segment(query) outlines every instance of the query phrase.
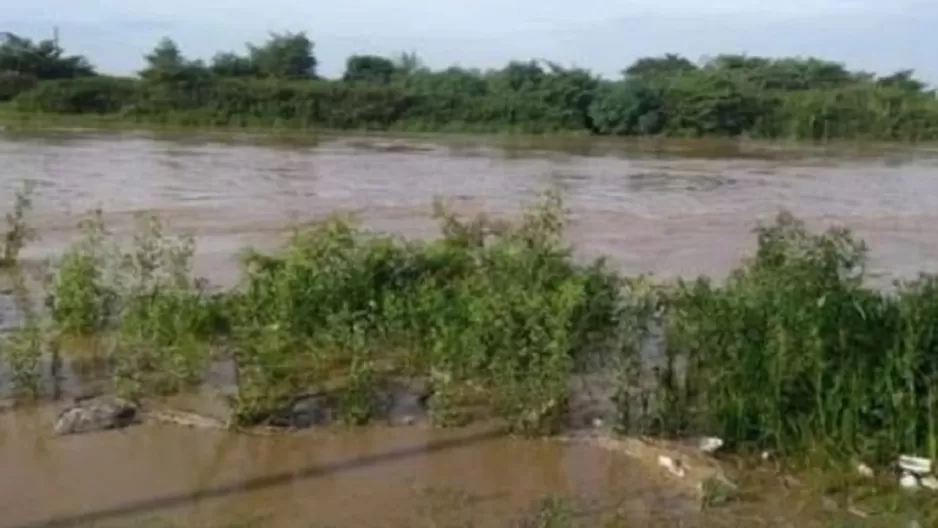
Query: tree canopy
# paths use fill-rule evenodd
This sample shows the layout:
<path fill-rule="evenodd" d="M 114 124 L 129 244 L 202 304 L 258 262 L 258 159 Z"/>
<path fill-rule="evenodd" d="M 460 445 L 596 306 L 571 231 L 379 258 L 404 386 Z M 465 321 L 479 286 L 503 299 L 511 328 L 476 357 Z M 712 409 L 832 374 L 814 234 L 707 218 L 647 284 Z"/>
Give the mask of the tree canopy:
<path fill-rule="evenodd" d="M 247 44 L 244 53 L 223 50 L 206 62 L 188 58 L 173 39 L 164 38 L 145 57 L 138 79 L 103 78 L 92 82 L 95 71 L 84 57 L 67 55 L 52 41 L 33 42 L 11 34 L 0 45 L 0 100 L 11 99 L 21 111 L 116 112 L 144 121 L 179 119 L 191 124 L 232 125 L 241 124 L 427 130 L 566 132 L 616 135 L 735 136 L 814 139 L 858 137 L 881 139 L 938 139 L 938 100 L 931 89 L 908 69 L 881 76 L 848 69 L 844 64 L 812 57 L 759 57 L 727 53 L 695 62 L 676 53 L 641 58 L 624 67 L 620 79 L 604 79 L 588 70 L 540 60 L 513 60 L 501 68 L 485 70 L 454 66 L 438 70 L 428 69 L 414 52 L 392 57 L 363 54 L 350 56 L 340 80 L 318 78 L 314 44 L 304 32 L 273 33 L 261 44 Z"/>

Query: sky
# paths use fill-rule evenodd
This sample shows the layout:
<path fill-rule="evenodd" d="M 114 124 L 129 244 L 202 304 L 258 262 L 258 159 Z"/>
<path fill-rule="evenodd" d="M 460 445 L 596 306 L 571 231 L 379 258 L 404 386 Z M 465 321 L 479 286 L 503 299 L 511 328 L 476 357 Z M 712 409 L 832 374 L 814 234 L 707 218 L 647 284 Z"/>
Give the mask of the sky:
<path fill-rule="evenodd" d="M 883 74 L 910 67 L 927 81 L 938 84 L 938 61 L 933 50 L 938 50 L 938 0 L 566 0 L 247 0 L 98 0 L 94 3 L 71 0 L 0 0 L 0 19 L 0 29 L 33 38 L 46 38 L 58 26 L 62 45 L 68 52 L 85 54 L 102 72 L 127 74 L 142 67 L 142 57 L 163 35 L 174 38 L 188 57 L 209 59 L 216 51 L 242 51 L 246 42 L 262 42 L 271 31 L 305 31 L 315 43 L 321 74 L 332 77 L 341 75 L 346 57 L 355 53 L 388 55 L 414 50 L 429 67 L 461 66 L 487 68 L 502 66 L 511 59 L 545 58 L 612 77 L 639 57 L 676 52 L 694 60 L 723 53 L 775 56 L 811 55 L 846 63 L 849 67 Z"/>

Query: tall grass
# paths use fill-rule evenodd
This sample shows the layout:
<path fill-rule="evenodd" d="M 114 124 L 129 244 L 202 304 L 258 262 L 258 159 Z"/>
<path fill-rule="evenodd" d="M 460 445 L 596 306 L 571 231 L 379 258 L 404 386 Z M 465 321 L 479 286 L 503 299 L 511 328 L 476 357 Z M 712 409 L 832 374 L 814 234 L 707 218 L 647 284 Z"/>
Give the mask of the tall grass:
<path fill-rule="evenodd" d="M 302 395 L 326 391 L 334 395 L 341 419 L 350 424 L 364 424 L 377 413 L 375 391 L 396 378 L 421 378 L 431 386 L 430 416 L 446 425 L 481 415 L 499 417 L 520 433 L 550 433 L 563 428 L 569 410 L 571 377 L 586 370 L 619 379 L 615 400 L 621 430 L 662 435 L 716 434 L 738 451 L 769 449 L 793 456 L 816 452 L 886 461 L 899 451 L 938 456 L 936 416 L 938 377 L 938 278 L 924 276 L 882 292 L 865 284 L 866 247 L 843 228 L 814 234 L 787 213 L 757 232 L 757 251 L 719 285 L 706 278 L 668 283 L 619 276 L 600 261 L 581 266 L 562 240 L 566 216 L 558 196 L 547 194 L 514 223 L 485 218 L 461 219 L 437 207 L 442 236 L 424 243 L 366 231 L 349 218 L 335 217 L 296 229 L 289 241 L 275 253 L 245 252 L 240 286 L 211 296 L 202 281 L 192 278 L 193 240 L 167 235 L 157 219 L 142 218 L 131 244 L 117 244 L 97 214 L 83 224 L 84 237 L 58 260 L 49 284 L 54 332 L 109 335 L 120 388 L 132 394 L 179 391 L 196 381 L 207 360 L 220 353 L 234 362 L 238 377 L 235 417 L 242 425 L 274 420 Z M 20 342 L 31 348 L 27 332 Z"/>
<path fill-rule="evenodd" d="M 660 433 L 716 433 L 741 449 L 772 449 L 782 453 L 803 453 L 817 449 L 829 454 L 862 454 L 884 462 L 900 451 L 936 456 L 935 385 L 938 374 L 938 278 L 924 276 L 916 281 L 900 284 L 892 294 L 871 289 L 864 284 L 867 248 L 841 228 L 814 235 L 790 215 L 782 214 L 774 225 L 758 230 L 758 252 L 719 286 L 704 278 L 689 282 L 680 281 L 663 292 L 664 366 L 656 371 L 655 412 L 661 419 L 651 421 Z"/>

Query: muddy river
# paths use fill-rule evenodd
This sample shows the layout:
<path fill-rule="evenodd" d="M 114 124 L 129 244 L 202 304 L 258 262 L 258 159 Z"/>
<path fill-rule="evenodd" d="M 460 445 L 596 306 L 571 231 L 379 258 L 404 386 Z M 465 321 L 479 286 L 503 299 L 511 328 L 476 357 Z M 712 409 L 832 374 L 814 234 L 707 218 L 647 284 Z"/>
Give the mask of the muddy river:
<path fill-rule="evenodd" d="M 659 276 L 724 275 L 753 245 L 752 228 L 785 208 L 815 225 L 846 224 L 870 244 L 874 276 L 883 281 L 938 269 L 938 153 L 930 150 L 851 148 L 795 150 L 755 144 L 646 144 L 578 141 L 567 145 L 505 144 L 462 139 L 366 137 L 279 141 L 245 137 L 157 136 L 141 133 L 47 133 L 0 134 L 0 210 L 9 206 L 15 188 L 26 179 L 37 185 L 31 223 L 43 237 L 24 251 L 27 264 L 55 255 L 75 238 L 77 221 L 89 210 L 100 206 L 113 230 L 128 232 L 134 212 L 159 213 L 173 229 L 197 236 L 196 272 L 223 286 L 237 278 L 236 251 L 244 246 L 273 247 L 291 223 L 312 220 L 337 211 L 356 213 L 369 227 L 414 236 L 432 236 L 436 231 L 429 214 L 434 197 L 447 198 L 457 211 L 512 214 L 544 188 L 560 188 L 572 213 L 569 237 L 581 256 L 606 255 L 625 272 L 651 272 Z M 150 521 L 186 526 L 515 526 L 543 500 L 558 496 L 578 498 L 568 517 L 591 526 L 615 516 L 628 525 L 694 526 L 700 519 L 685 489 L 621 454 L 580 444 L 510 438 L 485 427 L 440 431 L 420 426 L 330 430 L 264 437 L 149 423 L 115 432 L 53 438 L 52 424 L 61 405 L 52 403 L 24 409 L 0 411 L 0 526 L 14 528 L 46 526 L 151 526 Z"/>

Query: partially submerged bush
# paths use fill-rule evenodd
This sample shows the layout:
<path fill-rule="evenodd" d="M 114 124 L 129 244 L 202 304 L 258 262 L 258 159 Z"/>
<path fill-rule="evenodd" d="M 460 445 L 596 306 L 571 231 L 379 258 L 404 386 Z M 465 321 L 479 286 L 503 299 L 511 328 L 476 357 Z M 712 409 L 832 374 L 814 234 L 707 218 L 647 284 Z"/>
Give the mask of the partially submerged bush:
<path fill-rule="evenodd" d="M 667 291 L 663 319 L 665 343 L 663 363 L 656 371 L 652 410 L 653 419 L 645 423 L 655 431 L 671 434 L 697 433 L 718 434 L 738 448 L 773 450 L 800 454 L 813 449 L 836 454 L 859 453 L 888 458 L 900 451 L 936 455 L 935 399 L 938 376 L 938 283 L 934 277 L 904 285 L 890 295 L 863 286 L 867 249 L 845 230 L 835 229 L 813 235 L 788 214 L 782 214 L 774 226 L 758 230 L 758 252 L 720 286 L 703 278 L 689 283 L 681 281 Z"/>
<path fill-rule="evenodd" d="M 216 304 L 205 293 L 202 283 L 191 277 L 192 239 L 184 237 L 177 239 L 166 236 L 157 218 L 139 217 L 131 250 L 125 250 L 113 240 L 99 211 L 81 223 L 83 238 L 64 254 L 52 274 L 50 282 L 51 315 L 58 331 L 68 334 L 110 333 L 114 338 L 112 351 L 123 388 L 131 392 L 151 391 L 166 392 L 176 390 L 188 382 L 195 382 L 208 355 L 207 342 L 215 323 L 212 311 Z"/>
<path fill-rule="evenodd" d="M 52 282 L 52 314 L 59 330 L 72 333 L 108 333 L 115 336 L 114 352 L 122 388 L 130 392 L 177 390 L 196 380 L 216 338 L 223 338 L 239 375 L 235 418 L 244 425 L 282 416 L 301 395 L 325 391 L 336 396 L 340 418 L 357 425 L 376 416 L 374 389 L 396 377 L 424 378 L 431 387 L 430 414 L 442 423 L 461 423 L 479 409 L 504 418 L 517 432 L 554 432 L 568 411 L 571 376 L 582 369 L 602 369 L 619 377 L 615 400 L 622 430 L 665 435 L 719 434 L 730 448 L 802 454 L 817 449 L 836 454 L 861 454 L 885 460 L 900 451 L 938 457 L 938 278 L 923 277 L 886 293 L 865 286 L 866 247 L 843 229 L 813 234 L 787 213 L 758 233 L 758 251 L 721 285 L 702 279 L 658 285 L 644 278 L 621 279 L 600 261 L 588 266 L 576 264 L 562 241 L 564 213 L 557 197 L 549 194 L 514 225 L 478 217 L 466 222 L 438 208 L 443 236 L 431 242 L 413 242 L 365 231 L 339 216 L 297 230 L 288 244 L 274 254 L 247 253 L 241 287 L 224 294 L 208 296 L 202 283 L 191 278 L 192 240 L 170 240 L 155 219 L 141 223 L 130 252 L 111 244 L 99 216 L 85 224 L 85 239 L 62 257 Z M 22 355 L 21 371 L 30 373 L 32 355 Z M 25 333 L 22 350 L 36 350 Z"/>
<path fill-rule="evenodd" d="M 32 207 L 32 201 L 33 185 L 26 184 L 16 191 L 12 210 L 6 214 L 6 232 L 3 239 L 0 243 L 0 268 L 8 268 L 18 263 L 20 253 L 27 243 L 33 240 L 36 236 L 35 232 L 26 221 L 26 215 Z"/>
<path fill-rule="evenodd" d="M 348 373 L 352 365 L 371 376 L 399 374 L 429 376 L 431 370 L 443 372 L 449 384 L 483 387 L 491 406 L 520 430 L 555 429 L 566 410 L 567 381 L 580 351 L 587 350 L 596 333 L 611 335 L 617 325 L 613 312 L 617 279 L 602 267 L 585 268 L 575 265 L 560 240 L 563 216 L 558 199 L 550 196 L 515 226 L 491 223 L 481 218 L 467 224 L 444 214 L 444 237 L 428 244 L 411 243 L 362 231 L 338 217 L 297 232 L 286 248 L 274 256 L 249 255 L 247 280 L 235 303 L 233 325 L 238 330 L 240 380 L 248 417 L 274 411 L 303 385 L 327 382 L 336 372 Z M 263 391 L 260 387 L 291 386 L 285 390 Z M 262 401 L 258 394 L 273 396 Z"/>

